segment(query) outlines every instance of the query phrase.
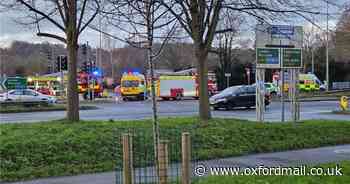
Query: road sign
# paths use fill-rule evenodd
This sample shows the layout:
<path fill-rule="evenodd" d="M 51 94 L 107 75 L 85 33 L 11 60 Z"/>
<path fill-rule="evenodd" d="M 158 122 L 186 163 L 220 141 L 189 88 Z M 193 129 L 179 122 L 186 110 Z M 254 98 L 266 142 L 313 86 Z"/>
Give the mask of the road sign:
<path fill-rule="evenodd" d="M 281 38 L 290 39 L 294 34 L 294 26 L 284 25 L 272 25 L 270 28 L 270 33 L 272 37 L 277 38 Z"/>
<path fill-rule="evenodd" d="M 285 68 L 301 68 L 302 66 L 302 50 L 297 48 L 286 48 L 282 50 L 282 67 Z"/>
<path fill-rule="evenodd" d="M 23 89 L 27 88 L 27 82 L 26 78 L 20 77 L 7 77 L 9 78 L 5 79 L 4 84 L 7 90 L 18 89 Z"/>
<path fill-rule="evenodd" d="M 257 48 L 256 51 L 256 53 L 257 67 L 262 68 L 279 68 L 280 66 L 280 49 L 276 48 Z"/>
<path fill-rule="evenodd" d="M 285 47 L 296 48 L 302 48 L 303 42 L 303 30 L 302 26 L 279 25 L 270 25 L 265 24 L 261 25 L 258 25 L 256 29 L 256 47 L 282 47 L 287 48 Z"/>
<path fill-rule="evenodd" d="M 231 73 L 225 73 L 225 77 L 231 77 Z"/>

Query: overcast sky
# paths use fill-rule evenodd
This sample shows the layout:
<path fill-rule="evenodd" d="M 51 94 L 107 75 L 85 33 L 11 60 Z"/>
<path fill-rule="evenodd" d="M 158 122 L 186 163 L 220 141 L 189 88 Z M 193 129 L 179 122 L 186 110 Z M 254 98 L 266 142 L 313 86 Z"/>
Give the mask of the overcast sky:
<path fill-rule="evenodd" d="M 21 16 L 19 13 L 9 12 L 0 12 L 0 47 L 7 47 L 15 40 L 31 42 L 37 43 L 47 41 L 56 43 L 60 43 L 55 40 L 47 38 L 41 38 L 36 36 L 36 28 L 32 26 L 24 26 L 17 23 L 14 21 Z M 79 42 L 82 43 L 89 41 L 90 45 L 94 46 L 94 47 L 99 45 L 99 33 L 88 29 L 81 36 Z M 340 10 L 332 10 L 333 15 L 330 21 L 330 27 L 333 29 L 341 12 Z M 62 34 L 61 32 L 50 25 L 41 25 L 41 29 L 47 31 L 55 33 Z M 303 20 L 299 18 L 295 18 L 291 25 L 297 25 L 310 26 L 310 24 Z M 319 25 L 325 27 L 326 20 L 326 16 L 315 18 Z M 119 47 L 123 45 L 123 43 L 117 42 L 115 46 Z M 255 35 L 253 35 L 247 34 L 242 37 L 251 37 Z M 278 21 L 272 23 L 280 24 Z"/>

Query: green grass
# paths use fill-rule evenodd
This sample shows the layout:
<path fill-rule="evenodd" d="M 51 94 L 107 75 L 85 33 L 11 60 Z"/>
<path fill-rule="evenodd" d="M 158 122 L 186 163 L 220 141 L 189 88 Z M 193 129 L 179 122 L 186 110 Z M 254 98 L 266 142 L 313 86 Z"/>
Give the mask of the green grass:
<path fill-rule="evenodd" d="M 43 123 L 5 124 L 0 125 L 0 154 L 1 160 L 0 171 L 1 180 L 10 181 L 52 176 L 70 175 L 95 172 L 110 171 L 121 164 L 121 154 L 120 135 L 127 129 L 136 129 L 145 136 L 139 139 L 134 149 L 150 149 L 152 145 L 152 120 L 141 120 L 139 121 L 93 121 L 74 123 L 63 121 L 55 121 Z M 265 152 L 271 152 L 324 146 L 329 145 L 350 144 L 350 121 L 307 121 L 296 124 L 283 124 L 271 123 L 261 124 L 247 121 L 230 119 L 214 119 L 210 121 L 208 126 L 192 128 L 199 121 L 195 118 L 165 118 L 160 120 L 162 138 L 181 140 L 180 132 L 185 129 L 191 129 L 195 146 L 193 150 L 199 159 L 205 159 L 218 158 Z M 136 158 L 146 158 L 145 152 L 135 150 Z M 179 160 L 179 154 L 171 154 L 171 160 Z"/>
<path fill-rule="evenodd" d="M 16 113 L 29 112 L 33 112 L 52 111 L 62 111 L 66 110 L 66 106 L 65 105 L 57 104 L 58 105 L 40 106 L 33 106 L 29 107 L 19 106 L 15 106 L 1 107 L 0 110 L 0 114 L 3 113 Z M 80 106 L 80 110 L 90 110 L 97 109 L 97 107 L 93 106 Z"/>
<path fill-rule="evenodd" d="M 214 184 L 212 183 L 219 184 L 350 184 L 350 161 L 345 161 L 338 164 L 342 169 L 342 176 L 211 176 L 207 178 L 202 178 L 198 180 L 195 184 Z M 337 163 L 325 164 L 315 167 L 322 167 L 326 169 L 329 168 L 335 168 L 336 164 Z"/>

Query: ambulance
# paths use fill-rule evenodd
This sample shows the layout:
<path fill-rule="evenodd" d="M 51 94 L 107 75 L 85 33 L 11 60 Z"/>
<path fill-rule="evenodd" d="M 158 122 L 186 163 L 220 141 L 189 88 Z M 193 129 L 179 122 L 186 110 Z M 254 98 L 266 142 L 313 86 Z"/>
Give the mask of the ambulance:
<path fill-rule="evenodd" d="M 143 74 L 136 72 L 124 72 L 121 78 L 120 87 L 121 95 L 122 97 L 125 101 L 133 99 L 139 100 L 143 100 L 147 98 L 147 90 L 145 77 Z"/>

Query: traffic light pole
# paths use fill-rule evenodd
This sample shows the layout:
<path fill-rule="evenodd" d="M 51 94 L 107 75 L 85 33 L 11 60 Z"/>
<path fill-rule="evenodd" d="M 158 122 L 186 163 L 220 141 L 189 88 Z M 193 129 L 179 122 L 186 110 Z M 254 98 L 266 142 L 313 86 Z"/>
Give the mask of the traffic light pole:
<path fill-rule="evenodd" d="M 87 84 L 88 96 L 88 98 L 91 102 L 92 98 L 91 96 L 90 81 L 90 72 L 88 72 L 87 82 L 88 86 Z M 89 45 L 87 41 L 86 46 L 86 56 L 85 61 L 86 63 L 89 62 L 89 58 L 88 45 Z"/>
<path fill-rule="evenodd" d="M 60 80 L 61 84 L 61 97 L 62 97 L 66 96 L 63 94 L 65 93 L 64 90 L 64 76 L 62 68 L 62 61 L 63 57 L 61 56 L 59 56 L 59 66 L 60 74 L 61 82 Z"/>

